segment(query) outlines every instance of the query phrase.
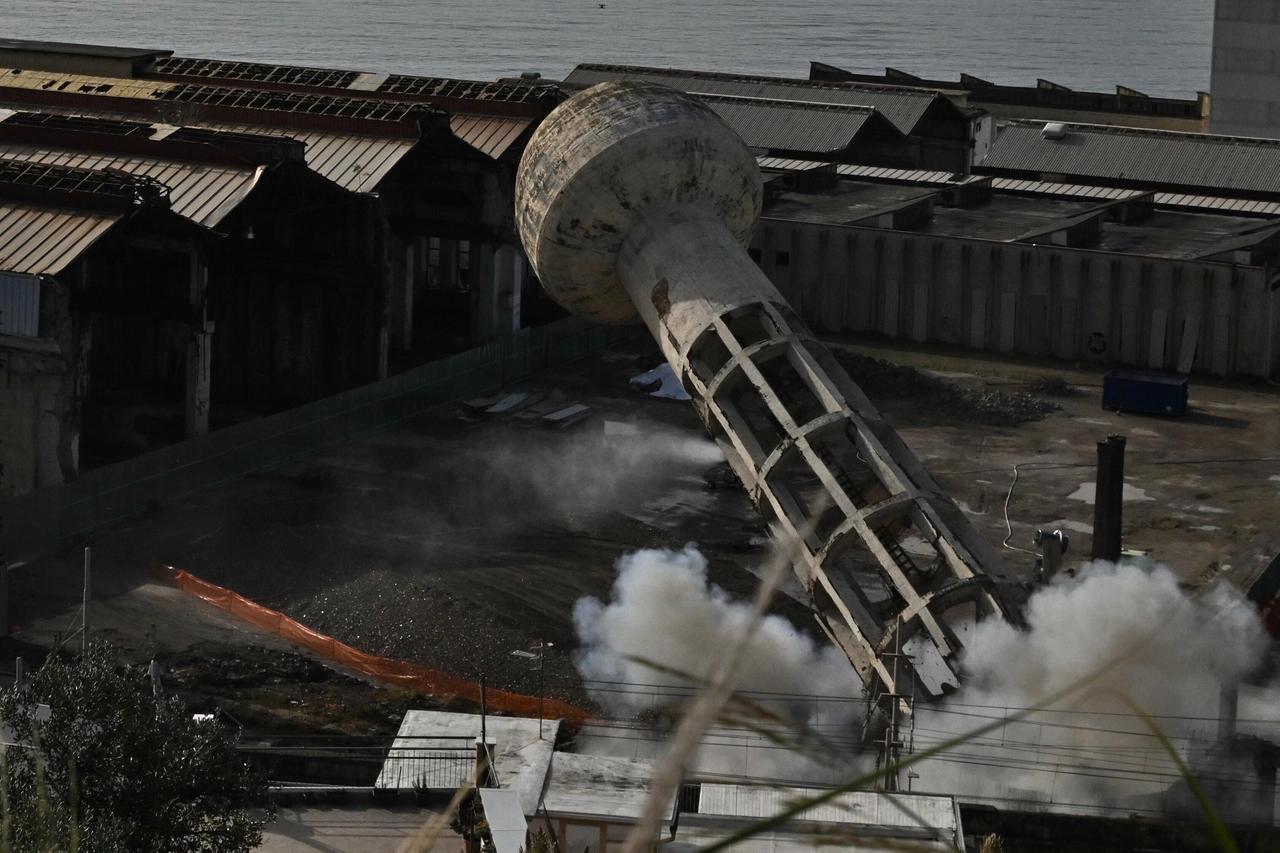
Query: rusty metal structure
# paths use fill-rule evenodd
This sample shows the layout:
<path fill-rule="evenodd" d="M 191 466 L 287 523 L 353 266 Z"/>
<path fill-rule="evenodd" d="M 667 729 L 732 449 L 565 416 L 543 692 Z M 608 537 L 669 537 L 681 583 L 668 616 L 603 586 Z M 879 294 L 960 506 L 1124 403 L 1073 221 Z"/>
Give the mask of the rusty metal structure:
<path fill-rule="evenodd" d="M 881 658 L 901 648 L 910 660 L 910 676 L 927 695 L 938 696 L 960 683 L 959 655 L 965 630 L 977 619 L 1004 617 L 1000 586 L 1007 579 L 997 557 L 827 350 L 803 324 L 744 250 L 760 214 L 762 189 L 755 157 L 716 112 L 685 94 L 656 84 L 624 82 L 594 86 L 565 102 L 541 125 L 526 149 L 517 178 L 517 221 L 525 249 L 544 287 L 569 311 L 600 322 L 644 322 L 692 397 L 701 418 L 768 523 L 773 537 L 794 555 L 794 571 L 811 596 L 817 620 L 874 693 L 904 695 L 904 683 Z"/>

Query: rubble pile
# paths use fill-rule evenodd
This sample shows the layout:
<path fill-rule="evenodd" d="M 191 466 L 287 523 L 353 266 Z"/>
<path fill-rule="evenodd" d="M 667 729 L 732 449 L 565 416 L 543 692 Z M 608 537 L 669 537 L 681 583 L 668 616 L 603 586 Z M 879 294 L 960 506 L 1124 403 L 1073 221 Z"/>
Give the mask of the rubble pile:
<path fill-rule="evenodd" d="M 483 674 L 491 687 L 536 695 L 539 687 L 538 646 L 529 639 L 537 624 L 522 626 L 406 574 L 377 569 L 287 607 L 289 615 L 316 631 L 373 654 L 416 663 L 478 682 Z M 554 646 L 546 652 L 546 695 L 576 702 L 583 700 L 578 678 L 567 655 Z"/>
<path fill-rule="evenodd" d="M 840 364 L 872 401 L 896 399 L 917 399 L 933 413 L 942 417 L 985 426 L 1013 427 L 1028 421 L 1039 420 L 1060 409 L 1057 404 L 1025 393 L 963 387 L 928 374 L 913 367 L 894 364 L 888 361 L 837 348 L 833 353 Z"/>

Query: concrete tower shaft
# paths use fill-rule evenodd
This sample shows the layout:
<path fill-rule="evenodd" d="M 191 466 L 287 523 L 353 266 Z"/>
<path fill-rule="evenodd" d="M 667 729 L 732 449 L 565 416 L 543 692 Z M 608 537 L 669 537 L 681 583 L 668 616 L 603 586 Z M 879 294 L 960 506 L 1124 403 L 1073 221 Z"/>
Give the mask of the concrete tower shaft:
<path fill-rule="evenodd" d="M 959 680 L 957 628 L 964 620 L 1003 615 L 1003 608 L 981 566 L 999 567 L 998 558 L 794 312 L 743 249 L 759 213 L 760 179 L 754 156 L 714 113 L 685 94 L 648 84 L 608 83 L 568 100 L 540 127 L 527 147 L 517 180 L 518 220 L 526 250 L 544 286 L 568 309 L 595 319 L 643 320 L 688 391 L 705 424 L 770 525 L 771 535 L 795 553 L 795 572 L 811 595 L 818 621 L 872 689 L 901 692 L 882 656 L 904 644 L 920 686 L 935 696 Z"/>

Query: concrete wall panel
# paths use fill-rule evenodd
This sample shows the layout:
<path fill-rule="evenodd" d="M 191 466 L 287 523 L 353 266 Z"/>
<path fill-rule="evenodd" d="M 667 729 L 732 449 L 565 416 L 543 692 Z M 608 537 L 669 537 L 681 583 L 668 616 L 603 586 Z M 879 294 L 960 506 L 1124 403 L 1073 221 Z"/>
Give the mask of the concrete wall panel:
<path fill-rule="evenodd" d="M 769 219 L 763 220 L 750 245 L 760 253 L 761 267 L 806 322 L 819 331 L 865 334 L 962 345 L 1002 352 L 1159 369 L 1175 369 L 1191 358 L 1191 370 L 1226 375 L 1269 375 L 1280 367 L 1280 322 L 1265 268 L 1202 261 L 1122 255 L 1075 248 L 1013 244 L 877 229 Z M 786 265 L 778 264 L 777 248 L 786 253 Z"/>

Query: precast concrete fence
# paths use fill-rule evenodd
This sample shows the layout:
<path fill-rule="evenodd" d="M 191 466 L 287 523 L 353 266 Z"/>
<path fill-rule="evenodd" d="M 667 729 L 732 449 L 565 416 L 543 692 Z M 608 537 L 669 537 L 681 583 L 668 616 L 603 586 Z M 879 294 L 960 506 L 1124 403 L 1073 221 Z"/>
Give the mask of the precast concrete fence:
<path fill-rule="evenodd" d="M 395 424 L 421 414 L 492 390 L 545 369 L 645 334 L 641 326 L 596 326 L 577 318 L 566 318 L 544 326 L 524 329 L 480 347 L 390 377 L 271 416 L 254 419 L 82 474 L 77 480 L 0 501 L 0 563 L 14 564 L 54 551 L 62 541 L 145 512 L 149 507 L 214 487 L 252 473 L 287 465 L 328 447 Z"/>
<path fill-rule="evenodd" d="M 839 334 L 872 334 L 919 343 L 939 343 L 1009 354 L 1229 377 L 1275 378 L 1280 372 L 1280 299 L 1274 285 L 1274 268 L 1219 260 L 1141 256 L 1054 245 L 1039 245 L 765 217 L 755 232 L 750 249 L 765 273 L 800 316 L 815 330 Z"/>

